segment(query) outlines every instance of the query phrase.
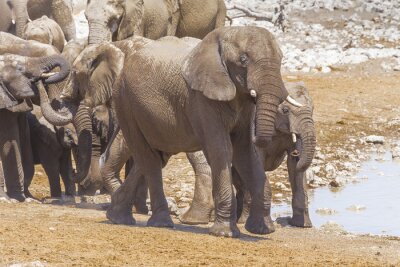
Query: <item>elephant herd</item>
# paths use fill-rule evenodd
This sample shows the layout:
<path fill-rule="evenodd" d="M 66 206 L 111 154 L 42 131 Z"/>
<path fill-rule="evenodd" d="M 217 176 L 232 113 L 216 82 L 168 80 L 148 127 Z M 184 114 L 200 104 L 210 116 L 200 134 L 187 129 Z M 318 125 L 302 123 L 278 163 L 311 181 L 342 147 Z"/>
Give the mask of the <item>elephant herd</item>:
<path fill-rule="evenodd" d="M 316 145 L 312 101 L 303 83 L 284 83 L 280 70 L 283 55 L 273 35 L 265 29 L 253 26 L 225 27 L 226 8 L 223 0 L 88 0 L 85 13 L 89 26 L 89 37 L 84 40 L 76 38 L 72 2 L 68 0 L 0 0 L 0 155 L 3 171 L 0 170 L 0 197 L 22 201 L 31 196 L 29 188 L 34 175 L 34 164 L 42 164 L 49 180 L 51 197 L 62 197 L 60 176 L 64 184 L 65 195 L 93 195 L 98 191 L 111 194 L 111 204 L 106 213 L 108 220 L 118 224 L 136 224 L 131 212 L 134 205 L 137 212 L 147 214 L 146 198 L 149 191 L 152 213 L 146 225 L 157 227 L 173 227 L 163 187 L 162 170 L 172 155 L 185 152 L 195 172 L 195 190 L 192 205 L 180 218 L 181 222 L 189 224 L 209 223 L 213 212 L 215 216 L 210 233 L 217 236 L 238 237 L 240 233 L 236 223 L 245 223 L 245 229 L 254 234 L 266 234 L 275 231 L 271 215 L 271 187 L 265 172 L 277 169 L 286 157 L 289 181 L 291 185 L 293 214 L 289 224 L 300 227 L 312 227 L 308 212 L 305 172 L 312 162 Z M 126 177 L 122 180 L 119 174 L 124 165 L 126 169 Z"/>

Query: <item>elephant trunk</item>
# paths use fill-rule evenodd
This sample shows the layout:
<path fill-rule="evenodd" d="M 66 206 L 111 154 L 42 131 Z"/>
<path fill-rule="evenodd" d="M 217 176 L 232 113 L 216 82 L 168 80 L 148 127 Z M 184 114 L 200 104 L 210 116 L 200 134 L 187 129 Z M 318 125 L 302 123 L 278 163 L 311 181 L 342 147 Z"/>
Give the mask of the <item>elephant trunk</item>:
<path fill-rule="evenodd" d="M 74 118 L 73 123 L 76 129 L 78 137 L 78 150 L 76 162 L 77 166 L 77 171 L 73 178 L 75 183 L 79 183 L 83 181 L 88 175 L 91 162 L 92 152 L 92 142 L 93 144 L 92 135 L 92 125 L 89 108 L 85 104 L 81 102 L 78 108 L 76 115 Z"/>
<path fill-rule="evenodd" d="M 302 146 L 302 149 L 299 160 L 296 167 L 296 170 L 302 172 L 309 168 L 311 164 L 314 157 L 316 146 L 316 135 L 314 126 L 313 122 L 311 118 L 309 118 L 306 122 L 302 123 L 302 130 L 300 134 L 300 138 Z"/>
<path fill-rule="evenodd" d="M 23 32 L 24 32 L 24 28 L 29 19 L 29 16 L 27 10 L 27 0 L 17 0 L 13 1 L 13 7 L 15 11 L 14 14 L 15 12 L 16 34 L 17 36 L 22 38 Z"/>
<path fill-rule="evenodd" d="M 70 65 L 62 56 L 58 55 L 53 55 L 53 56 L 37 58 L 32 58 L 28 62 L 28 66 L 27 71 L 38 78 L 40 77 L 45 78 L 44 82 L 48 84 L 53 83 L 57 83 L 63 80 L 67 77 L 70 72 Z M 58 72 L 49 74 L 48 72 L 52 70 L 57 67 L 60 68 Z M 39 70 L 40 73 L 35 73 Z"/>
<path fill-rule="evenodd" d="M 111 42 L 112 40 L 112 34 L 111 30 L 106 27 L 105 23 L 104 23 L 97 21 L 91 21 L 89 24 L 89 29 L 88 44 L 98 44 L 104 42 Z"/>
<path fill-rule="evenodd" d="M 54 19 L 60 26 L 62 30 L 67 41 L 74 39 L 75 39 L 76 35 L 76 30 L 74 21 L 73 16 L 73 11 L 72 2 L 63 0 L 53 0 L 51 5 L 52 15 Z"/>
<path fill-rule="evenodd" d="M 36 84 L 38 88 L 39 92 L 40 102 L 40 106 L 44 117 L 51 123 L 56 126 L 63 126 L 71 122 L 73 117 L 72 111 L 73 109 L 74 108 L 66 106 L 66 110 L 62 108 L 62 113 L 57 113 L 59 112 L 54 111 L 51 105 L 45 88 L 42 82 L 39 80 Z"/>
<path fill-rule="evenodd" d="M 259 147 L 265 147 L 272 138 L 275 130 L 275 121 L 279 104 L 283 102 L 288 97 L 288 93 L 283 83 L 280 71 L 280 63 L 272 61 L 268 59 L 260 59 L 255 65 L 249 66 L 248 71 L 247 83 L 252 97 L 256 99 L 256 104 L 254 128 L 255 133 L 254 142 Z"/>

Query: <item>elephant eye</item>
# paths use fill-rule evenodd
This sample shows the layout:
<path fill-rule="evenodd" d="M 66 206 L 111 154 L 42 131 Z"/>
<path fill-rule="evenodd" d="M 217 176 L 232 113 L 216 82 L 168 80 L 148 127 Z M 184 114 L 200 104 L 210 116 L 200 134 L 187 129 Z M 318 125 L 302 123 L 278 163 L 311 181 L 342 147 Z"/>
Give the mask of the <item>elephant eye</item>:
<path fill-rule="evenodd" d="M 283 113 L 285 114 L 289 113 L 289 108 L 287 107 L 283 107 L 282 110 Z"/>
<path fill-rule="evenodd" d="M 248 57 L 245 55 L 241 55 L 240 57 L 240 61 L 242 65 L 247 65 L 248 63 Z"/>

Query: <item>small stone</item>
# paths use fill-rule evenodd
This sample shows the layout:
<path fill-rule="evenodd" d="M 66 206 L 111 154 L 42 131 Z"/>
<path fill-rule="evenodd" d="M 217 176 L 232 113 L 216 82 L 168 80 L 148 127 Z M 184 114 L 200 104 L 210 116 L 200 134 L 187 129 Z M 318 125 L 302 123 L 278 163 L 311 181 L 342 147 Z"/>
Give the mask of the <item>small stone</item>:
<path fill-rule="evenodd" d="M 275 185 L 275 187 L 276 187 L 281 190 L 288 190 L 287 186 L 281 182 L 277 182 Z"/>
<path fill-rule="evenodd" d="M 333 215 L 338 213 L 338 211 L 330 208 L 318 208 L 317 210 L 316 208 L 316 213 L 320 214 L 321 215 Z"/>
<path fill-rule="evenodd" d="M 179 215 L 179 212 L 175 199 L 171 197 L 167 197 L 166 199 L 168 204 L 168 208 L 171 215 Z"/>
<path fill-rule="evenodd" d="M 352 205 L 348 207 L 347 210 L 355 212 L 359 212 L 364 210 L 367 208 L 363 205 Z"/>
<path fill-rule="evenodd" d="M 321 69 L 321 72 L 324 73 L 330 73 L 331 72 L 331 68 L 327 66 L 323 66 Z"/>
<path fill-rule="evenodd" d="M 329 185 L 332 187 L 337 187 L 335 188 L 343 186 L 343 181 L 340 180 L 336 178 L 337 179 L 335 179 L 331 181 L 330 181 Z"/>
<path fill-rule="evenodd" d="M 57 229 L 54 227 L 49 227 L 50 232 L 51 231 L 55 231 Z"/>
<path fill-rule="evenodd" d="M 382 136 L 371 135 L 366 137 L 365 138 L 365 142 L 369 143 L 378 144 L 384 144 L 385 140 L 386 139 Z"/>

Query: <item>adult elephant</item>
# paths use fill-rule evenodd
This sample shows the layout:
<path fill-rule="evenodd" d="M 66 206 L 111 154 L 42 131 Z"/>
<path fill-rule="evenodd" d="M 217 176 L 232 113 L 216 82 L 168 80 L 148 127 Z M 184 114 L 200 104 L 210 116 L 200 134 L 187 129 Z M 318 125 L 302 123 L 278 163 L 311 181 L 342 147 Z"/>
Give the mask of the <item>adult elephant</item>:
<path fill-rule="evenodd" d="M 285 99 L 290 99 L 282 81 L 280 70 L 282 54 L 274 38 L 267 30 L 257 27 L 228 27 L 215 30 L 206 36 L 203 41 L 190 38 L 179 39 L 172 37 L 167 37 L 154 41 L 138 37 L 134 38 L 132 53 L 124 58 L 124 53 L 115 51 L 111 55 L 119 57 L 126 67 L 120 69 L 121 75 L 114 87 L 113 98 L 118 122 L 136 164 L 122 185 L 112 196 L 112 202 L 106 216 L 115 223 L 135 224 L 131 211 L 137 183 L 143 176 L 149 185 L 152 210 L 152 215 L 147 224 L 150 226 L 173 227 L 162 187 L 161 169 L 171 155 L 183 151 L 191 152 L 203 149 L 207 160 L 211 165 L 213 184 L 213 195 L 216 207 L 216 220 L 209 232 L 215 235 L 235 237 L 239 236 L 239 230 L 236 225 L 236 208 L 231 181 L 231 165 L 237 169 L 243 179 L 247 179 L 252 197 L 249 217 L 246 223 L 246 229 L 252 233 L 265 234 L 274 231 L 270 213 L 270 199 L 264 199 L 264 184 L 266 179 L 261 162 L 256 154 L 250 131 L 251 124 L 255 123 L 255 145 L 266 146 L 272 137 L 278 105 Z M 73 91 L 63 92 L 64 99 L 74 98 L 79 87 L 74 87 Z M 256 119 L 252 120 L 254 111 Z"/>
<path fill-rule="evenodd" d="M 291 225 L 299 227 L 311 227 L 312 225 L 309 215 L 305 172 L 311 164 L 315 152 L 316 142 L 316 136 L 313 118 L 313 104 L 307 89 L 303 83 L 285 83 L 286 88 L 295 101 L 302 104 L 301 108 L 290 104 L 286 101 L 279 105 L 277 116 L 275 123 L 275 132 L 270 143 L 264 148 L 258 148 L 258 153 L 262 159 L 264 164 L 264 170 L 268 172 L 276 170 L 287 156 L 288 175 L 292 191 L 292 207 L 293 213 L 292 218 L 288 221 Z M 198 176 L 196 179 L 195 189 L 193 201 L 189 210 L 179 218 L 183 223 L 194 224 L 209 223 L 214 206 L 211 195 L 211 180 L 206 176 Z M 239 222 L 244 223 L 247 217 L 250 200 L 248 192 L 246 192 L 246 185 L 242 183 L 237 170 L 232 170 L 234 184 L 237 190 L 238 208 L 238 212 Z M 270 198 L 271 192 L 270 188 L 266 187 L 265 193 Z"/>
<path fill-rule="evenodd" d="M 204 1 L 190 0 L 183 1 L 179 0 L 113 0 L 109 1 L 105 0 L 90 0 L 85 11 L 86 16 L 89 24 L 89 44 L 99 43 L 105 41 L 113 41 L 122 40 L 134 35 L 143 36 L 153 40 L 169 35 L 176 35 L 180 37 L 187 36 L 202 38 L 211 31 L 216 28 L 224 26 L 226 13 L 226 8 L 223 0 L 208 0 Z"/>
<path fill-rule="evenodd" d="M 29 127 L 28 127 L 25 113 L 31 109 L 32 105 L 31 99 L 39 95 L 42 112 L 51 118 L 58 118 L 68 119 L 54 111 L 50 106 L 49 100 L 41 79 L 46 83 L 53 83 L 58 82 L 65 78 L 69 72 L 69 64 L 61 57 L 57 55 L 48 57 L 33 58 L 11 54 L 0 55 L 0 125 L 8 125 L 0 130 L 0 155 L 3 166 L 3 168 L 8 197 L 21 201 L 25 201 L 25 195 L 24 176 L 33 172 L 33 164 L 27 164 L 33 160 L 30 148 Z M 60 67 L 60 71 L 56 74 L 48 74 L 48 72 L 57 67 Z M 38 89 L 34 86 L 38 85 Z"/>
<path fill-rule="evenodd" d="M 15 19 L 16 27 L 16 36 L 22 37 L 24 30 L 25 25 L 27 24 L 29 20 L 34 20 L 39 18 L 45 15 L 48 17 L 53 18 L 60 26 L 64 34 L 67 41 L 76 38 L 76 32 L 75 25 L 73 17 L 73 11 L 72 0 L 8 0 L 12 2 L 12 11 L 14 15 Z"/>

